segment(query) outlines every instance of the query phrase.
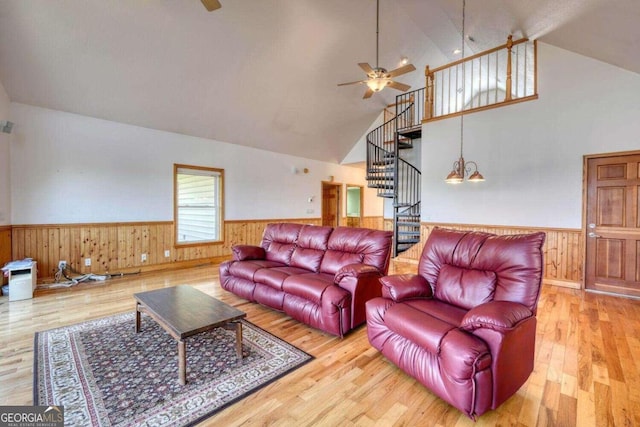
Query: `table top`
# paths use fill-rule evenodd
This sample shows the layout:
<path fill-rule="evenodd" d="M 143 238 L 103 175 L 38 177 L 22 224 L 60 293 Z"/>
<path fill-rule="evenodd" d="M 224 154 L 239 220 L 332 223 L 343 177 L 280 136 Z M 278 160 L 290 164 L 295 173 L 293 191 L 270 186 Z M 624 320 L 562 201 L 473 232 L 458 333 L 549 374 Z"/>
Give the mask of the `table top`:
<path fill-rule="evenodd" d="M 194 288 L 186 285 L 182 285 L 174 287 L 165 288 L 133 294 L 136 301 L 144 306 L 156 320 L 160 320 L 175 333 L 178 337 L 183 338 L 221 326 L 229 322 L 246 317 L 245 313 Z"/>

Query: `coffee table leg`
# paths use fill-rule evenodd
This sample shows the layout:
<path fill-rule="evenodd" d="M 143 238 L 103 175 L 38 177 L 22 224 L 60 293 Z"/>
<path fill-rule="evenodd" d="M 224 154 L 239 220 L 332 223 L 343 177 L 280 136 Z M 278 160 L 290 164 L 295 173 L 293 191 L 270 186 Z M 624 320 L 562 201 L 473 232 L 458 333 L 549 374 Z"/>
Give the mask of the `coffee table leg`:
<path fill-rule="evenodd" d="M 178 340 L 178 360 L 179 380 L 181 385 L 186 385 L 186 355 L 185 342 L 182 340 Z"/>
<path fill-rule="evenodd" d="M 135 333 L 137 333 L 140 331 L 141 317 L 140 307 L 140 303 L 138 302 L 136 305 L 136 310 L 135 329 Z"/>
<path fill-rule="evenodd" d="M 239 322 L 235 322 L 236 334 L 236 350 L 238 359 L 242 359 L 243 358 L 242 351 L 242 323 L 238 321 Z"/>

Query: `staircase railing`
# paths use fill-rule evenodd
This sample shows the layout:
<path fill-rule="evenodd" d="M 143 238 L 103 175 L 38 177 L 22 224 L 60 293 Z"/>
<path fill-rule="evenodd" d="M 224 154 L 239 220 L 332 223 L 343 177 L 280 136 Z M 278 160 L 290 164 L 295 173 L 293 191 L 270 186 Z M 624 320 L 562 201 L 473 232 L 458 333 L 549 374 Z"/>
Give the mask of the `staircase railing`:
<path fill-rule="evenodd" d="M 396 129 L 400 134 L 404 134 L 413 130 L 421 129 L 422 123 L 424 116 L 425 96 L 426 88 L 421 88 L 413 91 L 404 93 L 396 96 L 396 116 L 397 120 L 396 125 Z"/>

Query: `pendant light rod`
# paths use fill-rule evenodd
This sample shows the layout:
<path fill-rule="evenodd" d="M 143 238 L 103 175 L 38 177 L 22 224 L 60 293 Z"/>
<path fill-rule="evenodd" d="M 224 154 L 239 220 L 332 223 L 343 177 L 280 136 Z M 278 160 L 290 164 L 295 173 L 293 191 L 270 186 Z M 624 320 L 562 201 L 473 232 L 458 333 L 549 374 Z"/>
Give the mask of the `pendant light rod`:
<path fill-rule="evenodd" d="M 444 182 L 451 184 L 459 184 L 464 182 L 466 175 L 469 182 L 481 182 L 485 180 L 481 173 L 478 170 L 477 162 L 471 161 L 465 161 L 463 156 L 464 134 L 464 116 L 466 92 L 466 63 L 462 62 L 462 109 L 460 117 L 460 154 L 459 159 L 454 162 L 452 170 L 446 178 Z M 462 44 L 461 48 L 462 60 L 465 56 L 465 29 L 466 7 L 466 0 L 462 0 Z"/>
<path fill-rule="evenodd" d="M 379 0 L 375 0 L 377 1 L 376 14 L 376 69 L 379 68 Z"/>

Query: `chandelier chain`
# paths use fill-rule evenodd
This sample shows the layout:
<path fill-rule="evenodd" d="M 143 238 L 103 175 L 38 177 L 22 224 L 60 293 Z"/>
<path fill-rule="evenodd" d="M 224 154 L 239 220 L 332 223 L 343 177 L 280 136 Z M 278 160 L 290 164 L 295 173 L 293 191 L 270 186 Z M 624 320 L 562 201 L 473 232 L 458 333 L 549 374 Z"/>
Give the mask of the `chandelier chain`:
<path fill-rule="evenodd" d="M 463 134 L 465 101 L 466 95 L 465 84 L 466 80 L 466 76 L 465 71 L 466 65 L 463 61 L 462 68 L 462 113 L 460 119 L 460 158 L 464 157 L 463 156 Z M 465 56 L 465 22 L 466 0 L 463 0 L 462 5 L 462 39 L 461 54 L 463 60 Z"/>

